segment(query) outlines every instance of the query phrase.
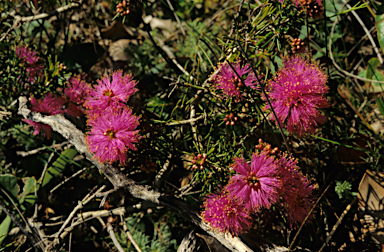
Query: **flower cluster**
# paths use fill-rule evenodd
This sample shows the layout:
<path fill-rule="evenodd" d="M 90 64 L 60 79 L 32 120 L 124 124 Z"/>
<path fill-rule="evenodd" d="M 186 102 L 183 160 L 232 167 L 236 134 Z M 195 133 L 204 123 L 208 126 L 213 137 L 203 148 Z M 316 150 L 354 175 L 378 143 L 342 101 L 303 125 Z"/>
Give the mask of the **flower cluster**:
<path fill-rule="evenodd" d="M 266 108 L 269 109 L 273 108 L 278 120 L 282 123 L 286 124 L 287 130 L 291 133 L 297 133 L 300 137 L 306 133 L 314 133 L 317 126 L 325 122 L 325 118 L 318 109 L 325 108 L 329 106 L 328 102 L 324 95 L 330 89 L 326 86 L 327 76 L 319 66 L 313 63 L 308 63 L 305 59 L 300 56 L 294 56 L 289 58 L 284 58 L 283 67 L 277 73 L 274 79 L 270 81 L 267 87 L 267 95 L 270 100 L 271 106 L 267 103 Z M 277 122 L 273 112 L 269 115 L 270 120 Z"/>
<path fill-rule="evenodd" d="M 125 104 L 128 100 L 137 90 L 136 86 L 137 82 L 133 80 L 131 75 L 123 74 L 122 71 L 116 71 L 109 76 L 103 77 L 94 88 L 89 85 L 79 76 L 69 78 L 67 87 L 63 90 L 64 96 L 60 97 L 55 96 L 51 93 L 39 100 L 31 97 L 31 110 L 39 112 L 46 115 L 53 115 L 61 113 L 66 113 L 74 117 L 81 116 L 85 111 L 88 116 L 88 125 L 90 129 L 85 139 L 88 145 L 90 151 L 95 153 L 95 157 L 101 162 L 107 162 L 111 163 L 119 160 L 124 165 L 127 159 L 127 149 L 136 150 L 135 144 L 142 138 L 139 135 L 139 130 L 136 130 L 139 124 L 140 117 L 133 114 L 131 109 Z M 24 121 L 33 126 L 35 135 L 43 132 L 49 139 L 52 127 L 26 119 Z M 87 108 L 86 111 L 83 107 Z"/>
<path fill-rule="evenodd" d="M 224 121 L 226 126 L 234 126 L 238 120 L 238 118 L 239 117 L 235 116 L 235 114 L 231 112 L 230 114 L 227 114 L 223 120 Z"/>
<path fill-rule="evenodd" d="M 237 62 L 231 63 L 226 62 L 219 65 L 219 69 L 212 78 L 215 88 L 222 91 L 222 97 L 230 98 L 234 98 L 236 102 L 240 101 L 244 94 L 244 85 L 252 88 L 256 89 L 258 84 L 257 79 L 252 71 L 251 67 L 247 64 L 241 64 L 241 62 Z"/>
<path fill-rule="evenodd" d="M 128 15 L 130 12 L 130 5 L 129 1 L 123 0 L 123 1 L 118 4 L 117 4 L 116 8 L 116 12 L 121 14 L 119 15 L 123 16 Z"/>
<path fill-rule="evenodd" d="M 300 53 L 304 53 L 306 50 L 305 44 L 302 40 L 301 38 L 297 38 L 293 39 L 293 40 L 291 44 L 291 49 L 293 54 Z"/>
<path fill-rule="evenodd" d="M 123 74 L 122 71 L 116 71 L 109 76 L 104 77 L 97 81 L 98 85 L 95 86 L 93 90 L 89 91 L 87 99 L 84 104 L 87 109 L 88 123 L 90 130 L 87 134 L 86 141 L 91 152 L 95 152 L 95 157 L 101 162 L 107 162 L 112 163 L 118 160 L 124 165 L 127 159 L 126 153 L 128 149 L 136 150 L 135 144 L 140 140 L 139 131 L 135 129 L 138 127 L 140 117 L 134 115 L 129 107 L 125 104 L 128 100 L 137 90 L 136 86 L 137 82 L 133 80 L 131 75 Z"/>
<path fill-rule="evenodd" d="M 201 170 L 205 169 L 204 168 L 204 165 L 206 161 L 207 157 L 208 156 L 204 153 L 205 154 L 197 154 L 193 159 L 191 162 L 193 164 L 191 168 L 194 170 L 200 169 Z"/>
<path fill-rule="evenodd" d="M 40 63 L 39 65 L 39 59 L 41 59 L 37 56 L 37 52 L 32 51 L 26 46 L 18 46 L 20 47 L 16 47 L 16 55 L 23 61 L 20 61 L 24 64 L 28 77 L 27 81 L 32 84 L 34 84 L 38 79 L 42 77 L 44 73 L 43 71 L 43 67 Z"/>
<path fill-rule="evenodd" d="M 231 177 L 228 183 L 221 193 L 209 195 L 204 202 L 203 220 L 210 223 L 211 227 L 221 232 L 229 232 L 236 236 L 250 228 L 252 223 L 250 217 L 250 213 L 256 213 L 262 208 L 269 209 L 273 203 L 281 207 L 286 211 L 291 227 L 295 226 L 300 223 L 305 219 L 314 203 L 312 195 L 314 188 L 310 180 L 301 173 L 297 165 L 297 161 L 293 159 L 285 153 L 280 153 L 277 148 L 272 149 L 270 145 L 259 141 L 259 151 L 253 153 L 250 166 L 244 157 L 234 158 L 232 169 L 238 173 Z"/>

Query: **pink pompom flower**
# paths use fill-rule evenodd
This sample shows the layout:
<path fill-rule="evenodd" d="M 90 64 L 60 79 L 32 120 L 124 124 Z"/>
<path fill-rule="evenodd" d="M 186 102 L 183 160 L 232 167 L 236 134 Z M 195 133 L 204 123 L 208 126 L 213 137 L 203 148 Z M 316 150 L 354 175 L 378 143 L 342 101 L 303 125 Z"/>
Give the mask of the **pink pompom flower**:
<path fill-rule="evenodd" d="M 91 114 L 92 113 L 102 113 L 106 108 L 111 107 L 120 107 L 122 102 L 123 103 L 127 102 L 130 97 L 139 90 L 135 87 L 137 85 L 137 81 L 133 80 L 131 74 L 125 74 L 120 70 L 114 72 L 110 75 L 97 80 L 98 85 L 95 86 L 93 90 L 90 91 L 85 106 L 88 110 L 92 110 Z"/>
<path fill-rule="evenodd" d="M 41 99 L 37 100 L 33 96 L 30 101 L 30 102 L 32 106 L 30 110 L 33 111 L 39 112 L 44 115 L 52 115 L 64 113 L 63 106 L 64 105 L 66 101 L 64 98 L 55 96 L 51 93 L 49 93 Z M 41 132 L 46 135 L 48 139 L 50 138 L 51 134 L 51 128 L 50 126 L 27 119 L 22 120 L 33 126 L 34 130 L 33 134 L 36 135 L 40 133 Z"/>
<path fill-rule="evenodd" d="M 249 87 L 256 89 L 258 84 L 258 80 L 257 79 L 252 71 L 251 67 L 247 64 L 242 64 L 239 61 L 231 63 L 226 62 L 219 65 L 219 70 L 213 78 L 214 85 L 217 89 L 222 91 L 222 97 L 230 98 L 234 98 L 236 102 L 240 101 L 244 94 L 243 89 L 244 84 Z M 241 78 L 243 81 L 242 83 Z M 235 71 L 232 70 L 235 69 Z"/>
<path fill-rule="evenodd" d="M 90 85 L 83 80 L 82 80 L 80 76 L 71 77 L 73 76 L 71 76 L 68 81 L 68 86 L 64 89 L 64 93 L 68 101 L 66 112 L 68 114 L 74 117 L 80 116 L 84 114 L 84 110 L 80 107 L 83 106 L 87 98 L 89 93 L 92 89 Z"/>
<path fill-rule="evenodd" d="M 37 62 L 41 59 L 37 56 L 37 52 L 32 51 L 26 46 L 19 46 L 17 47 L 16 48 L 16 55 L 21 59 L 24 64 L 26 68 L 26 72 L 28 73 L 28 77 L 27 81 L 32 84 L 36 82 L 38 78 L 43 76 L 43 66 Z"/>
<path fill-rule="evenodd" d="M 107 162 L 112 163 L 118 160 L 124 165 L 127 159 L 126 153 L 128 149 L 136 150 L 135 143 L 137 143 L 141 137 L 139 135 L 139 130 L 136 130 L 139 124 L 140 117 L 133 115 L 131 110 L 127 106 L 122 108 L 115 108 L 108 111 L 108 113 L 103 113 L 96 117 L 88 120 L 88 124 L 91 128 L 86 137 L 87 144 L 90 151 L 95 153 L 95 157 L 102 163 Z"/>
<path fill-rule="evenodd" d="M 274 158 L 263 152 L 259 153 L 255 152 L 252 157 L 251 167 L 243 157 L 239 158 L 235 158 L 235 162 L 232 167 L 238 174 L 230 178 L 228 185 L 226 187 L 230 194 L 235 196 L 243 201 L 247 207 L 257 210 L 262 207 L 269 208 L 271 204 L 275 202 L 278 196 L 277 192 L 280 187 L 281 183 L 277 175 L 277 167 L 274 162 Z"/>
<path fill-rule="evenodd" d="M 251 222 L 250 212 L 248 208 L 244 207 L 243 202 L 230 194 L 226 191 L 222 191 L 215 194 L 211 194 L 207 196 L 204 202 L 204 210 L 202 214 L 203 221 L 208 222 L 213 229 L 223 233 L 229 232 L 233 235 L 238 235 L 251 228 L 252 220 Z"/>
<path fill-rule="evenodd" d="M 325 122 L 325 117 L 321 115 L 319 109 L 329 107 L 327 99 L 323 96 L 328 92 L 328 86 L 326 86 L 327 76 L 319 66 L 313 63 L 308 63 L 305 59 L 298 55 L 283 59 L 283 66 L 276 74 L 273 80 L 271 80 L 267 86 L 267 94 L 279 121 L 285 124 L 289 133 L 296 133 L 300 136 L 306 133 L 314 133 L 316 127 Z M 268 117 L 277 123 L 276 119 L 272 111 Z M 271 108 L 268 103 L 265 108 L 269 109 Z"/>
<path fill-rule="evenodd" d="M 282 201 L 282 206 L 286 209 L 287 215 L 288 220 L 291 228 L 300 225 L 304 220 L 313 206 L 314 202 L 313 191 L 314 193 L 314 186 L 311 181 L 301 173 L 297 164 L 297 160 L 290 157 L 286 154 L 281 154 L 279 158 L 276 161 L 278 168 L 278 172 L 282 182 L 282 186 L 279 192 L 279 196 Z"/>

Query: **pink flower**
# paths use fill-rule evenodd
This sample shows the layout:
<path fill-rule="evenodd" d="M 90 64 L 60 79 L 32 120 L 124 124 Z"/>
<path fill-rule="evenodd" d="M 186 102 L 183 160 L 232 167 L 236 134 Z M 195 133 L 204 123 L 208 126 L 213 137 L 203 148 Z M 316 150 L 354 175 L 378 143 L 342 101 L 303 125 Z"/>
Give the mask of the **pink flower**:
<path fill-rule="evenodd" d="M 32 106 L 30 110 L 33 111 L 39 112 L 44 115 L 52 115 L 64 113 L 63 106 L 65 104 L 66 100 L 63 98 L 54 96 L 52 93 L 49 93 L 41 99 L 37 100 L 33 97 L 31 98 L 30 102 Z M 22 120 L 26 122 L 32 126 L 33 126 L 34 130 L 33 134 L 36 135 L 40 133 L 40 132 L 44 132 L 44 133 L 47 137 L 49 139 L 51 135 L 51 126 L 47 125 L 29 120 L 28 119 L 24 119 Z"/>
<path fill-rule="evenodd" d="M 138 134 L 140 130 L 135 130 L 139 124 L 140 117 L 133 115 L 131 110 L 127 107 L 123 108 L 118 108 L 112 109 L 107 113 L 100 114 L 99 117 L 88 120 L 88 124 L 91 128 L 86 137 L 86 142 L 88 143 L 88 147 L 91 152 L 95 152 L 95 156 L 101 163 L 107 162 L 111 163 L 118 160 L 124 165 L 127 159 L 126 153 L 128 149 L 136 150 L 134 143 L 137 143 L 140 138 Z"/>
<path fill-rule="evenodd" d="M 296 226 L 302 223 L 307 216 L 312 207 L 314 203 L 314 199 L 313 195 L 314 187 L 310 180 L 301 173 L 297 165 L 297 160 L 287 156 L 286 154 L 282 154 L 279 159 L 276 160 L 278 167 L 279 176 L 281 177 L 282 185 L 281 189 L 279 191 L 279 195 L 282 200 L 282 205 L 286 208 L 288 220 L 290 224 L 291 228 Z"/>
<path fill-rule="evenodd" d="M 284 60 L 284 65 L 277 73 L 273 80 L 270 81 L 267 87 L 268 95 L 272 106 L 280 122 L 285 123 L 288 131 L 291 133 L 296 133 L 300 136 L 306 133 L 314 133 L 316 127 L 325 122 L 325 117 L 320 114 L 319 108 L 325 108 L 329 106 L 327 99 L 323 95 L 330 89 L 326 86 L 327 76 L 316 64 L 307 62 L 300 56 L 293 56 Z M 272 111 L 269 116 L 270 120 L 277 121 Z M 269 103 L 265 108 L 270 109 Z"/>
<path fill-rule="evenodd" d="M 66 97 L 69 101 L 67 106 L 66 113 L 70 115 L 75 117 L 83 115 L 84 111 L 80 106 L 83 106 L 85 101 L 86 101 L 88 94 L 92 89 L 90 85 L 83 80 L 82 80 L 80 76 L 71 77 L 73 76 L 71 76 L 68 81 L 69 82 L 68 86 L 64 89 L 64 93 Z"/>
<path fill-rule="evenodd" d="M 235 73 L 228 62 L 219 65 L 220 71 L 216 73 L 213 79 L 214 84 L 217 89 L 222 91 L 223 95 L 221 96 L 230 98 L 233 97 L 235 98 L 235 101 L 239 101 L 244 94 L 243 90 L 243 83 L 247 86 L 256 89 L 258 84 L 257 79 L 252 71 L 251 67 L 247 64 L 242 66 L 240 62 L 235 62 L 231 63 L 232 67 L 235 69 Z"/>
<path fill-rule="evenodd" d="M 243 200 L 247 207 L 254 209 L 257 209 L 262 207 L 269 208 L 271 204 L 275 202 L 278 195 L 277 191 L 280 186 L 280 182 L 277 176 L 277 168 L 273 157 L 269 156 L 262 152 L 261 154 L 256 153 L 252 154 L 251 167 L 242 156 L 242 158 L 235 158 L 235 162 L 232 167 L 239 174 L 232 177 L 226 187 L 230 194 L 235 196 L 240 199 Z"/>
<path fill-rule="evenodd" d="M 43 76 L 43 67 L 42 65 L 38 63 L 40 57 L 36 56 L 37 52 L 34 52 L 30 50 L 27 46 L 18 46 L 20 47 L 16 47 L 16 55 L 21 59 L 24 64 L 26 68 L 27 73 L 29 74 L 28 79 L 27 81 L 31 83 L 32 84 L 36 82 L 38 78 Z"/>
<path fill-rule="evenodd" d="M 249 214 L 249 210 L 243 206 L 243 202 L 235 197 L 231 196 L 228 192 L 224 191 L 223 193 L 222 191 L 217 194 L 212 194 L 206 197 L 204 204 L 205 209 L 202 213 L 203 222 L 204 221 L 210 224 L 212 228 L 220 232 L 229 232 L 233 235 L 237 235 L 251 228 L 252 223 L 251 218 Z"/>
<path fill-rule="evenodd" d="M 94 90 L 90 91 L 87 101 L 85 103 L 85 107 L 90 110 L 95 110 L 96 113 L 100 113 L 108 107 L 120 106 L 120 104 L 128 101 L 129 97 L 136 93 L 137 89 L 135 87 L 138 81 L 134 81 L 131 74 L 124 74 L 121 70 L 113 72 L 110 76 L 104 77 L 97 81 L 99 85 L 96 85 Z"/>

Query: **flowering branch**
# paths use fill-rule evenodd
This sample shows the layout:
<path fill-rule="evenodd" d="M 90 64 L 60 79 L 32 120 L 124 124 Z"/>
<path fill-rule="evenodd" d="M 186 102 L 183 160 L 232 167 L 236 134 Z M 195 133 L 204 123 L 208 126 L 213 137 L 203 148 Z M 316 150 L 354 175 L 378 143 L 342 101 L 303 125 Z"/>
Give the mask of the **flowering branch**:
<path fill-rule="evenodd" d="M 148 186 L 143 186 L 128 178 L 119 170 L 113 167 L 109 164 L 102 164 L 98 162 L 88 150 L 84 140 L 84 134 L 79 130 L 70 122 L 61 115 L 44 116 L 37 112 L 32 111 L 27 108 L 27 98 L 22 96 L 19 99 L 19 109 L 18 114 L 22 115 L 32 121 L 47 124 L 52 127 L 53 130 L 59 133 L 75 146 L 79 152 L 85 154 L 86 158 L 96 165 L 97 167 L 108 179 L 112 183 L 116 189 L 124 187 L 135 197 L 155 203 L 165 205 L 178 212 L 182 216 L 190 220 L 194 224 L 198 226 L 219 241 L 219 242 L 232 251 L 252 251 L 249 247 L 242 242 L 239 237 L 233 237 L 228 234 L 224 234 L 213 231 L 209 225 L 203 222 L 201 218 L 196 211 L 192 210 L 190 206 L 183 202 L 171 196 L 161 195 L 160 192 L 153 190 Z"/>

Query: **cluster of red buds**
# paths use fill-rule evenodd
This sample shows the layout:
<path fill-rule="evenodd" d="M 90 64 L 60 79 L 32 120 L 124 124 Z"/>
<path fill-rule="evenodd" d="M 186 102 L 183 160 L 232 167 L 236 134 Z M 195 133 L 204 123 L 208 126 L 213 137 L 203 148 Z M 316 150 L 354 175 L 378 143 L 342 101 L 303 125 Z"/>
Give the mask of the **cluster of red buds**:
<path fill-rule="evenodd" d="M 274 155 L 279 153 L 280 151 L 278 147 L 272 148 L 271 144 L 267 143 L 264 143 L 262 139 L 260 139 L 258 140 L 259 144 L 255 146 L 256 149 L 263 152 L 268 154 L 269 155 Z"/>
<path fill-rule="evenodd" d="M 192 167 L 193 170 L 197 170 L 198 169 L 203 170 L 204 168 L 204 164 L 206 161 L 207 155 L 205 154 L 199 154 L 195 156 L 191 162 L 193 164 Z"/>
<path fill-rule="evenodd" d="M 116 6 L 116 11 L 118 14 L 119 12 L 121 16 L 128 15 L 130 12 L 130 3 L 125 0 L 124 0 Z"/>
<path fill-rule="evenodd" d="M 236 90 L 240 91 L 241 88 L 245 86 L 244 85 L 242 81 L 237 77 L 234 77 L 233 80 L 234 85 L 235 83 L 236 89 Z"/>
<path fill-rule="evenodd" d="M 301 2 L 303 6 L 306 10 L 309 16 L 312 18 L 318 17 L 322 15 L 323 13 L 323 6 L 321 1 L 315 0 L 301 0 Z"/>
<path fill-rule="evenodd" d="M 151 162 L 147 160 L 144 160 L 145 164 L 142 164 L 140 167 L 141 170 L 146 172 L 148 174 L 150 172 L 154 172 L 156 171 L 156 167 L 157 167 L 156 163 L 152 161 L 153 162 Z"/>
<path fill-rule="evenodd" d="M 305 46 L 304 48 L 305 43 L 303 42 L 301 38 L 295 38 L 291 44 L 292 48 L 292 51 L 294 54 L 299 52 L 300 53 L 306 52 L 305 51 Z"/>
<path fill-rule="evenodd" d="M 234 124 L 238 121 L 238 117 L 235 116 L 234 113 L 231 112 L 230 114 L 227 114 L 223 120 L 224 121 L 226 126 L 231 126 L 236 125 Z"/>

